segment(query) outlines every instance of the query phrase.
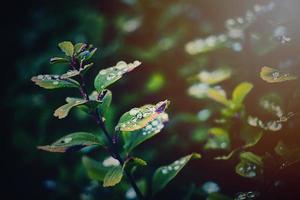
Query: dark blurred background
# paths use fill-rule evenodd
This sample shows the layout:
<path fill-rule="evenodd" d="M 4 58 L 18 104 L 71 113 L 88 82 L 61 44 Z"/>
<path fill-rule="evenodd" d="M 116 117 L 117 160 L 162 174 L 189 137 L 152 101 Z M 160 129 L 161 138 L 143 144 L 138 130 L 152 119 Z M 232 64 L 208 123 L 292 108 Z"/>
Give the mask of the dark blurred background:
<path fill-rule="evenodd" d="M 192 162 L 156 199 L 183 199 L 192 187 L 200 187 L 205 181 L 213 181 L 218 184 L 223 194 L 232 197 L 237 193 L 243 191 L 260 190 L 263 186 L 260 182 L 238 176 L 234 171 L 238 158 L 227 161 L 214 161 L 212 158 L 217 152 L 203 152 L 203 144 L 193 137 L 194 128 L 208 127 L 213 121 L 197 124 L 182 119 L 182 114 L 194 115 L 207 106 L 212 106 L 211 102 L 198 100 L 188 95 L 187 91 L 190 85 L 189 78 L 203 69 L 211 70 L 223 66 L 231 68 L 234 76 L 223 84 L 226 91 L 231 91 L 240 81 L 251 81 L 254 85 L 254 89 L 246 100 L 247 112 L 259 113 L 258 97 L 271 92 L 278 94 L 284 102 L 284 108 L 299 112 L 299 100 L 292 95 L 299 87 L 299 81 L 274 86 L 264 83 L 259 77 L 260 67 L 266 65 L 287 69 L 299 75 L 299 49 L 300 45 L 299 0 L 250 0 L 246 1 L 236 0 L 221 1 L 217 0 L 162 0 L 158 1 L 146 0 L 91 0 L 37 1 L 29 0 L 8 2 L 8 6 L 3 7 L 2 46 L 2 94 L 1 98 L 2 134 L 2 187 L 8 195 L 8 199 L 84 199 L 84 194 L 94 186 L 99 199 L 125 199 L 124 195 L 91 184 L 81 164 L 81 153 L 63 155 L 37 151 L 36 146 L 49 143 L 68 133 L 82 130 L 97 132 L 97 128 L 88 117 L 78 110 L 74 109 L 69 118 L 60 121 L 53 117 L 53 111 L 64 102 L 64 97 L 80 95 L 74 90 L 43 91 L 29 80 L 34 75 L 46 73 L 63 73 L 67 68 L 63 66 L 50 66 L 49 57 L 61 55 L 56 44 L 65 40 L 90 43 L 99 49 L 94 57 L 95 66 L 90 73 L 88 83 L 92 84 L 93 79 L 99 69 L 112 66 L 120 60 L 131 62 L 138 59 L 143 65 L 110 88 L 113 92 L 113 103 L 110 122 L 116 122 L 122 113 L 133 107 L 166 99 L 172 101 L 169 112 L 170 122 L 163 132 L 138 148 L 136 154 L 145 158 L 149 162 L 147 177 L 158 166 L 166 164 L 193 151 L 203 153 L 203 159 Z M 226 32 L 225 24 L 228 19 L 243 16 L 257 4 L 266 5 L 273 2 L 274 6 L 271 11 L 262 15 L 247 29 L 245 38 L 239 42 L 240 45 L 223 48 L 199 55 L 189 55 L 185 50 L 186 43 L 198 38 L 204 38 Z M 278 175 L 283 184 L 278 188 L 267 190 L 269 199 L 299 199 L 299 164 L 295 164 Z M 284 138 L 296 142 L 299 138 L 299 120 L 295 118 L 292 128 L 273 134 L 267 134 L 253 151 L 259 153 L 271 152 L 278 140 Z M 274 32 L 281 25 L 285 36 L 291 40 L 286 42 Z M 256 43 L 251 41 L 252 33 L 260 33 L 260 40 Z M 105 155 L 100 152 L 97 156 L 102 159 Z"/>

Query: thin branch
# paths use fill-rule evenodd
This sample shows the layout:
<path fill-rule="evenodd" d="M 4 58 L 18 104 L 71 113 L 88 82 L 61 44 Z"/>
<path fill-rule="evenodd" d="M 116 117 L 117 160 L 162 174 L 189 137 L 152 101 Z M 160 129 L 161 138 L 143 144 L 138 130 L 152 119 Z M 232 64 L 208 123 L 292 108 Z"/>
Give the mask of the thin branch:
<path fill-rule="evenodd" d="M 118 143 L 114 142 L 113 139 L 106 128 L 103 118 L 100 116 L 98 111 L 97 110 L 92 113 L 96 121 L 100 128 L 103 132 L 109 143 L 109 149 L 112 157 L 116 158 L 120 163 L 122 165 L 124 165 L 124 161 L 120 154 L 120 153 L 118 150 Z M 131 173 L 125 168 L 124 167 L 124 171 L 127 178 L 132 187 L 136 193 L 137 197 L 142 200 L 143 199 L 145 199 L 143 195 L 137 185 Z M 85 84 L 84 76 L 81 73 L 80 76 L 80 85 L 79 89 L 81 94 L 85 100 L 89 100 L 88 92 L 87 92 Z M 72 62 L 71 67 L 76 69 L 74 65 L 72 64 L 75 62 Z"/>

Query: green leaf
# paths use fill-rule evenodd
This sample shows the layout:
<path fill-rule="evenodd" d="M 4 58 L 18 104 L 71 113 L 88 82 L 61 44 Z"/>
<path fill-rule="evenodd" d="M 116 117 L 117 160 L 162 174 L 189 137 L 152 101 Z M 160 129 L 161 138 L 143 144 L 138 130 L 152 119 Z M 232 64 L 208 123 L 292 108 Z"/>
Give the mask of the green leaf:
<path fill-rule="evenodd" d="M 119 183 L 121 180 L 123 176 L 123 168 L 120 164 L 119 166 L 115 166 L 110 168 L 109 170 L 105 175 L 103 182 L 103 186 L 106 187 L 110 187 L 115 185 Z"/>
<path fill-rule="evenodd" d="M 253 84 L 247 82 L 243 82 L 241 83 L 237 86 L 236 87 L 233 92 L 232 96 L 232 100 L 234 104 L 239 105 L 241 105 L 243 102 L 248 93 L 252 90 L 253 86 Z"/>
<path fill-rule="evenodd" d="M 67 97 L 66 100 L 67 104 L 64 105 L 55 110 L 54 115 L 54 116 L 59 118 L 60 119 L 65 118 L 68 114 L 70 110 L 74 107 L 87 103 L 88 101 L 83 99 L 77 98 L 73 98 Z"/>
<path fill-rule="evenodd" d="M 66 56 L 72 57 L 74 53 L 74 48 L 73 44 L 69 41 L 65 41 L 58 44 L 58 45 L 61 50 L 66 54 Z"/>
<path fill-rule="evenodd" d="M 152 183 L 153 189 L 154 190 L 152 190 L 154 194 L 163 189 L 170 181 L 176 177 L 176 176 L 189 161 L 193 158 L 201 158 L 201 155 L 196 153 L 195 153 L 188 155 L 179 159 L 175 161 L 169 165 L 163 166 L 157 169 L 154 174 Z"/>
<path fill-rule="evenodd" d="M 149 139 L 157 134 L 163 129 L 164 125 L 168 120 L 168 115 L 165 113 L 161 113 L 157 118 L 152 121 L 148 122 L 148 124 L 143 128 L 136 131 L 124 132 L 122 132 L 122 134 L 124 142 L 124 148 L 127 153 L 131 152 L 134 148 L 143 142 Z"/>
<path fill-rule="evenodd" d="M 68 64 L 69 62 L 69 60 L 65 58 L 58 57 L 54 57 L 50 59 L 50 64 L 59 64 L 57 63 Z"/>
<path fill-rule="evenodd" d="M 79 83 L 78 82 L 74 80 L 69 78 L 63 79 L 58 75 L 40 75 L 36 76 L 33 76 L 31 80 L 37 85 L 43 88 L 48 89 L 66 88 L 77 87 L 77 88 L 79 87 Z"/>
<path fill-rule="evenodd" d="M 269 67 L 265 66 L 261 68 L 260 77 L 265 81 L 269 83 L 277 83 L 287 81 L 294 80 L 298 78 L 297 76 L 286 72 L 282 72 L 282 71 Z"/>
<path fill-rule="evenodd" d="M 93 134 L 85 132 L 76 132 L 65 136 L 53 143 L 54 144 L 43 146 L 39 146 L 36 148 L 43 150 L 51 152 L 57 152 L 62 153 L 67 152 L 76 151 L 88 146 L 97 145 L 102 145 L 100 140 Z"/>
<path fill-rule="evenodd" d="M 95 160 L 90 158 L 86 156 L 83 156 L 82 159 L 83 166 L 84 166 L 88 175 L 90 179 L 99 181 L 103 181 L 106 174 L 109 168 L 108 167 L 104 167 L 100 162 L 95 161 Z"/>
<path fill-rule="evenodd" d="M 124 74 L 131 71 L 137 67 L 142 63 L 138 61 L 135 61 L 132 63 L 127 64 L 127 63 L 123 61 L 119 61 L 115 66 L 105 69 L 100 70 L 94 81 L 94 85 L 97 91 L 99 92 L 115 82 L 120 79 L 123 75 Z"/>
<path fill-rule="evenodd" d="M 209 88 L 207 91 L 207 93 L 208 97 L 226 106 L 229 106 L 230 102 L 227 98 L 226 95 L 225 91 L 223 89 L 217 88 Z"/>
<path fill-rule="evenodd" d="M 150 122 L 156 119 L 159 115 L 159 114 L 163 113 L 168 106 L 170 101 L 166 100 L 160 102 L 155 105 L 145 105 L 139 108 L 134 108 L 127 112 L 122 115 L 116 127 L 115 126 L 116 131 L 133 131 L 138 130 L 143 128 Z"/>
<path fill-rule="evenodd" d="M 228 149 L 230 146 L 230 140 L 228 132 L 225 129 L 217 127 L 213 127 L 208 130 L 209 134 L 207 143 L 205 144 L 204 149 Z"/>
<path fill-rule="evenodd" d="M 238 164 L 235 169 L 236 173 L 240 175 L 241 176 L 248 178 L 253 178 L 258 176 L 262 174 L 263 170 L 263 165 L 262 158 L 259 156 L 251 152 L 244 152 L 240 154 L 240 161 Z"/>
<path fill-rule="evenodd" d="M 241 134 L 241 138 L 245 141 L 245 145 L 242 147 L 247 148 L 252 147 L 256 145 L 259 142 L 263 135 L 263 132 L 261 131 L 259 131 L 255 128 L 254 128 L 247 126 L 248 127 L 244 129 Z"/>
<path fill-rule="evenodd" d="M 211 85 L 219 83 L 229 78 L 230 78 L 231 74 L 231 70 L 227 68 L 221 68 L 211 72 L 203 71 L 198 74 L 198 77 L 201 82 L 207 84 Z"/>
<path fill-rule="evenodd" d="M 99 107 L 99 112 L 102 114 L 100 115 L 105 117 L 107 112 L 109 111 L 109 108 L 111 104 L 112 100 L 112 92 L 110 90 L 104 89 L 106 90 L 101 91 L 100 96 L 99 95 L 101 103 Z"/>

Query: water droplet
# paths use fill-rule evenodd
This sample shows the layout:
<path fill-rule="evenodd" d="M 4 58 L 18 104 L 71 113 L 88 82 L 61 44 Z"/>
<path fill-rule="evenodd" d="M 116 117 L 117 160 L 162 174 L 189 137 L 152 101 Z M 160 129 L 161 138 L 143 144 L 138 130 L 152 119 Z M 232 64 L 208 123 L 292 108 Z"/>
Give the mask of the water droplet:
<path fill-rule="evenodd" d="M 181 166 L 178 165 L 174 166 L 174 170 L 178 170 L 180 167 Z"/>
<path fill-rule="evenodd" d="M 62 141 L 64 141 L 64 143 L 68 143 L 72 141 L 72 138 L 68 137 L 70 138 L 66 138 Z"/>
<path fill-rule="evenodd" d="M 139 111 L 139 109 L 138 108 L 134 108 L 130 110 L 129 113 L 130 115 L 135 116 Z"/>
<path fill-rule="evenodd" d="M 162 168 L 162 173 L 165 174 L 169 173 L 168 172 L 168 170 L 164 168 L 163 170 Z"/>

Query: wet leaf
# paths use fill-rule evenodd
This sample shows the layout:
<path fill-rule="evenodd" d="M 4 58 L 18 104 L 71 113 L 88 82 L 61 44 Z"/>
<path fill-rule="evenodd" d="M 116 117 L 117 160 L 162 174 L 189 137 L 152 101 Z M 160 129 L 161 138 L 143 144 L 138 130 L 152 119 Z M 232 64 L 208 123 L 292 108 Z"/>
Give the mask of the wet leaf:
<path fill-rule="evenodd" d="M 109 110 L 110 104 L 111 106 L 112 98 L 112 93 L 111 91 L 106 89 L 107 90 L 103 90 L 100 94 L 102 95 L 99 96 L 101 103 L 99 109 L 99 110 L 101 114 L 101 116 L 106 116 L 106 114 Z"/>
<path fill-rule="evenodd" d="M 58 44 L 58 45 L 61 50 L 66 54 L 66 56 L 72 57 L 74 53 L 74 48 L 73 44 L 69 41 L 65 41 Z"/>
<path fill-rule="evenodd" d="M 237 86 L 236 87 L 233 92 L 232 96 L 232 100 L 234 104 L 239 105 L 241 105 L 243 102 L 245 98 L 252 89 L 253 88 L 253 84 L 247 82 L 243 82 L 241 83 Z"/>
<path fill-rule="evenodd" d="M 256 177 L 262 174 L 263 170 L 263 165 L 262 158 L 255 154 L 251 152 L 244 152 L 240 154 L 240 161 L 238 164 L 235 169 L 236 173 L 243 177 L 252 178 Z"/>
<path fill-rule="evenodd" d="M 103 181 L 106 174 L 109 168 L 107 167 L 105 167 L 99 162 L 86 156 L 83 156 L 82 159 L 83 166 L 84 166 L 87 173 L 90 179 L 99 181 Z"/>
<path fill-rule="evenodd" d="M 289 73 L 283 72 L 282 71 L 269 67 L 265 66 L 261 68 L 260 77 L 265 81 L 269 83 L 275 83 L 287 81 L 293 80 L 297 79 L 297 76 Z"/>
<path fill-rule="evenodd" d="M 119 166 L 115 166 L 110 168 L 109 170 L 105 175 L 103 182 L 103 186 L 106 187 L 110 187 L 115 185 L 119 183 L 121 180 L 123 176 L 123 168 L 120 164 Z"/>
<path fill-rule="evenodd" d="M 143 142 L 151 138 L 157 134 L 163 129 L 164 125 L 168 120 L 168 116 L 167 114 L 163 112 L 164 113 L 159 114 L 157 118 L 147 123 L 146 126 L 141 129 L 134 131 L 126 132 L 122 132 L 122 134 L 124 142 L 124 148 L 127 153 L 131 152 L 134 148 Z"/>
<path fill-rule="evenodd" d="M 43 88 L 48 89 L 67 88 L 75 87 L 79 87 L 79 83 L 78 82 L 74 80 L 69 78 L 63 79 L 58 75 L 39 75 L 38 76 L 34 76 L 31 80 L 37 85 Z"/>
<path fill-rule="evenodd" d="M 137 67 L 142 63 L 138 61 L 135 61 L 132 63 L 127 64 L 127 63 L 123 61 L 119 61 L 115 66 L 105 69 L 100 70 L 94 81 L 94 85 L 97 91 L 99 92 L 115 82 L 120 79 L 123 75 L 124 74 L 131 71 Z"/>
<path fill-rule="evenodd" d="M 57 63 L 68 64 L 69 62 L 69 60 L 65 58 L 58 57 L 54 57 L 50 59 L 50 64 L 59 64 Z"/>
<path fill-rule="evenodd" d="M 176 177 L 176 176 L 182 169 L 190 160 L 195 158 L 196 159 L 201 158 L 201 155 L 196 153 L 194 153 L 189 155 L 188 155 L 179 159 L 168 165 L 160 167 L 156 170 L 153 176 L 152 187 L 153 185 L 153 190 L 152 190 L 154 194 L 163 189 L 170 181 Z"/>
<path fill-rule="evenodd" d="M 168 106 L 170 101 L 166 100 L 160 102 L 155 105 L 145 105 L 139 108 L 134 108 L 127 112 L 122 115 L 115 129 L 118 131 L 133 131 L 138 130 L 143 128 L 150 122 L 156 119 L 159 115 L 159 114 L 163 113 Z"/>
<path fill-rule="evenodd" d="M 100 140 L 93 134 L 85 132 L 76 132 L 65 136 L 53 143 L 54 144 L 43 146 L 39 146 L 36 148 L 43 150 L 51 152 L 57 152 L 62 153 L 67 152 L 76 151 L 88 146 L 97 145 L 102 145 Z"/>
<path fill-rule="evenodd" d="M 221 68 L 211 72 L 206 71 L 202 71 L 202 72 L 198 74 L 198 77 L 201 82 L 204 83 L 211 85 L 219 83 L 229 78 L 230 78 L 231 74 L 231 70 L 226 68 Z"/>
<path fill-rule="evenodd" d="M 77 98 L 73 98 L 67 97 L 66 100 L 67 104 L 64 105 L 55 110 L 54 115 L 54 116 L 59 118 L 60 119 L 65 118 L 68 114 L 70 110 L 74 107 L 87 103 L 88 101 L 83 99 Z"/>

